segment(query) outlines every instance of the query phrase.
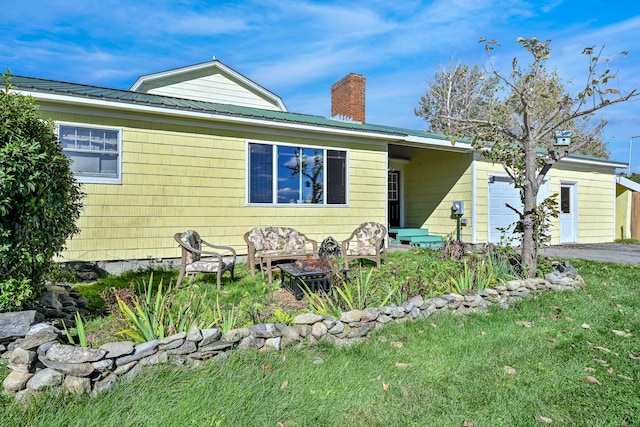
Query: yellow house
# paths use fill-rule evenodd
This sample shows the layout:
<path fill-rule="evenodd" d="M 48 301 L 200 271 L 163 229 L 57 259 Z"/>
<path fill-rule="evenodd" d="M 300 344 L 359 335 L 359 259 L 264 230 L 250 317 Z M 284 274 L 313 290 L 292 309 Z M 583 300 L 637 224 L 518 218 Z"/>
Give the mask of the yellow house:
<path fill-rule="evenodd" d="M 140 77 L 127 91 L 13 75 L 14 91 L 34 96 L 44 117 L 55 119 L 59 139 L 87 196 L 79 223 L 81 233 L 69 241 L 64 261 L 156 260 L 179 257 L 179 250 L 172 238 L 175 232 L 196 229 L 207 241 L 234 246 L 240 255 L 247 252 L 242 235 L 254 226 L 290 226 L 319 241 L 331 235 L 341 242 L 363 221 L 376 221 L 395 228 L 427 228 L 430 234 L 456 237 L 457 217 L 452 215 L 452 203 L 463 202 L 461 238 L 468 243 L 496 242 L 501 238 L 496 229 L 513 222 L 513 214 L 504 203 L 519 204 L 519 198 L 500 167 L 484 160 L 468 143 L 451 143 L 445 136 L 364 122 L 364 76 L 350 74 L 332 87 L 332 118 L 289 112 L 281 98 L 217 60 Z M 611 242 L 616 236 L 616 192 L 615 169 L 626 165 L 602 160 L 575 158 L 563 160 L 550 171 L 543 194 L 560 194 L 561 217 L 553 222 L 553 242 Z"/>
<path fill-rule="evenodd" d="M 618 176 L 616 180 L 616 226 L 617 238 L 624 239 L 640 239 L 640 184 L 622 176 Z"/>

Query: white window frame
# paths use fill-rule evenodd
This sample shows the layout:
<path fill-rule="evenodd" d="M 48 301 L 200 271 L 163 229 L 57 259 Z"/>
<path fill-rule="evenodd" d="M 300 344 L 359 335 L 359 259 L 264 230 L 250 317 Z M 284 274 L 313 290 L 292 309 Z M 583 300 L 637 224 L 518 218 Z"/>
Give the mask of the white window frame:
<path fill-rule="evenodd" d="M 245 183 L 245 202 L 247 206 L 262 207 L 322 207 L 341 208 L 349 206 L 349 171 L 350 153 L 348 149 L 339 147 L 334 147 L 286 143 L 274 141 L 246 140 L 246 148 L 245 146 L 246 157 L 245 172 L 246 170 Z M 327 186 L 327 174 L 323 173 L 323 185 L 324 191 L 322 203 L 278 203 L 278 168 L 277 147 L 292 147 L 297 148 L 322 150 L 326 166 L 326 158 L 327 151 L 340 151 L 345 153 L 345 204 L 328 204 L 326 192 Z M 272 150 L 273 158 L 272 166 L 273 188 L 273 201 L 270 203 L 250 203 L 251 182 L 250 155 L 249 149 L 251 144 L 269 145 L 276 148 Z"/>
<path fill-rule="evenodd" d="M 117 156 L 116 165 L 117 171 L 116 176 L 102 176 L 99 174 L 89 174 L 74 172 L 74 175 L 78 182 L 83 183 L 122 184 L 122 128 L 87 124 L 85 123 L 57 122 L 56 129 L 59 143 L 62 145 L 61 138 L 61 127 L 72 127 L 87 130 L 112 131 L 117 133 Z M 65 154 L 73 161 L 71 153 L 75 152 L 79 153 L 86 152 L 100 152 L 100 150 L 93 150 L 71 149 L 62 147 Z"/>

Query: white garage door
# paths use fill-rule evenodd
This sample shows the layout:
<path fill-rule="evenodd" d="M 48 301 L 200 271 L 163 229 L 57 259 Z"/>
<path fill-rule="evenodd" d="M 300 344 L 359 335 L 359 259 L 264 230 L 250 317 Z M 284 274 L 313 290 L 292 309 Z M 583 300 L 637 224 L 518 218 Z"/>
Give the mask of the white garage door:
<path fill-rule="evenodd" d="M 511 209 L 506 206 L 506 203 L 522 211 L 522 204 L 520 198 L 519 191 L 512 185 L 510 177 L 492 176 L 489 185 L 489 243 L 500 243 L 503 233 L 500 229 L 506 229 L 514 223 L 519 220 L 518 215 Z M 544 200 L 549 194 L 549 183 L 547 179 L 540 189 L 537 199 L 538 203 Z M 512 238 L 512 245 L 520 245 L 519 234 L 506 233 L 505 237 Z"/>

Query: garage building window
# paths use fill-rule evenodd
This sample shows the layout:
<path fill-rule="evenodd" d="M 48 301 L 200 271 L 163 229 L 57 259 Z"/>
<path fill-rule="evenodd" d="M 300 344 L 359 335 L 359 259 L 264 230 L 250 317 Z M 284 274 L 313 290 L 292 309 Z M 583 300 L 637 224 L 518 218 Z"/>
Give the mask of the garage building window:
<path fill-rule="evenodd" d="M 59 140 L 64 153 L 71 159 L 71 168 L 79 182 L 96 183 L 120 183 L 121 131 L 118 129 L 59 124 L 58 129 Z"/>

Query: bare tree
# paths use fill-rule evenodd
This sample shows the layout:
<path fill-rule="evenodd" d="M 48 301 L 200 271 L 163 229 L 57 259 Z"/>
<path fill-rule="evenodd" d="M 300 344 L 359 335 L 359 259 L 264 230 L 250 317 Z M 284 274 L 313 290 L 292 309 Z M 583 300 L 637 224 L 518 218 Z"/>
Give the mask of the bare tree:
<path fill-rule="evenodd" d="M 486 74 L 477 65 L 473 67 L 459 63 L 455 64 L 452 61 L 446 69 L 443 65 L 440 71 L 435 74 L 434 79 L 428 86 L 425 94 L 420 98 L 419 107 L 414 109 L 415 114 L 424 118 L 429 124 L 429 131 L 447 134 L 456 127 L 457 120 L 473 118 L 477 119 L 488 118 L 488 108 L 492 99 L 491 93 L 498 80 L 490 76 L 487 80 Z"/>
<path fill-rule="evenodd" d="M 589 60 L 584 87 L 575 95 L 570 94 L 555 72 L 550 72 L 545 65 L 551 54 L 550 41 L 542 42 L 535 38 L 517 40 L 532 57 L 532 61 L 524 67 L 519 66 L 517 57 L 513 59 L 510 74 L 505 74 L 494 67 L 492 60 L 487 72 L 496 83 L 492 88 L 490 102 L 484 117 L 442 116 L 442 120 L 450 120 L 450 134 L 472 139 L 475 149 L 481 150 L 488 160 L 501 164 L 520 192 L 523 207 L 521 211 L 517 210 L 520 220 L 518 231 L 522 233 L 521 244 L 522 268 L 530 278 L 536 274 L 540 229 L 544 222 L 546 204 L 537 205 L 536 200 L 540 188 L 550 168 L 557 162 L 597 141 L 607 121 L 602 120 L 594 125 L 590 124 L 595 112 L 610 105 L 627 101 L 637 95 L 635 89 L 625 94 L 609 86 L 615 76 L 602 56 L 603 48 L 596 52 L 593 47 L 587 48 L 582 52 Z M 571 137 L 571 145 L 560 147 L 556 145 L 555 131 L 575 130 Z M 493 40 L 481 39 L 488 55 L 492 59 L 492 50 L 501 44 Z"/>

